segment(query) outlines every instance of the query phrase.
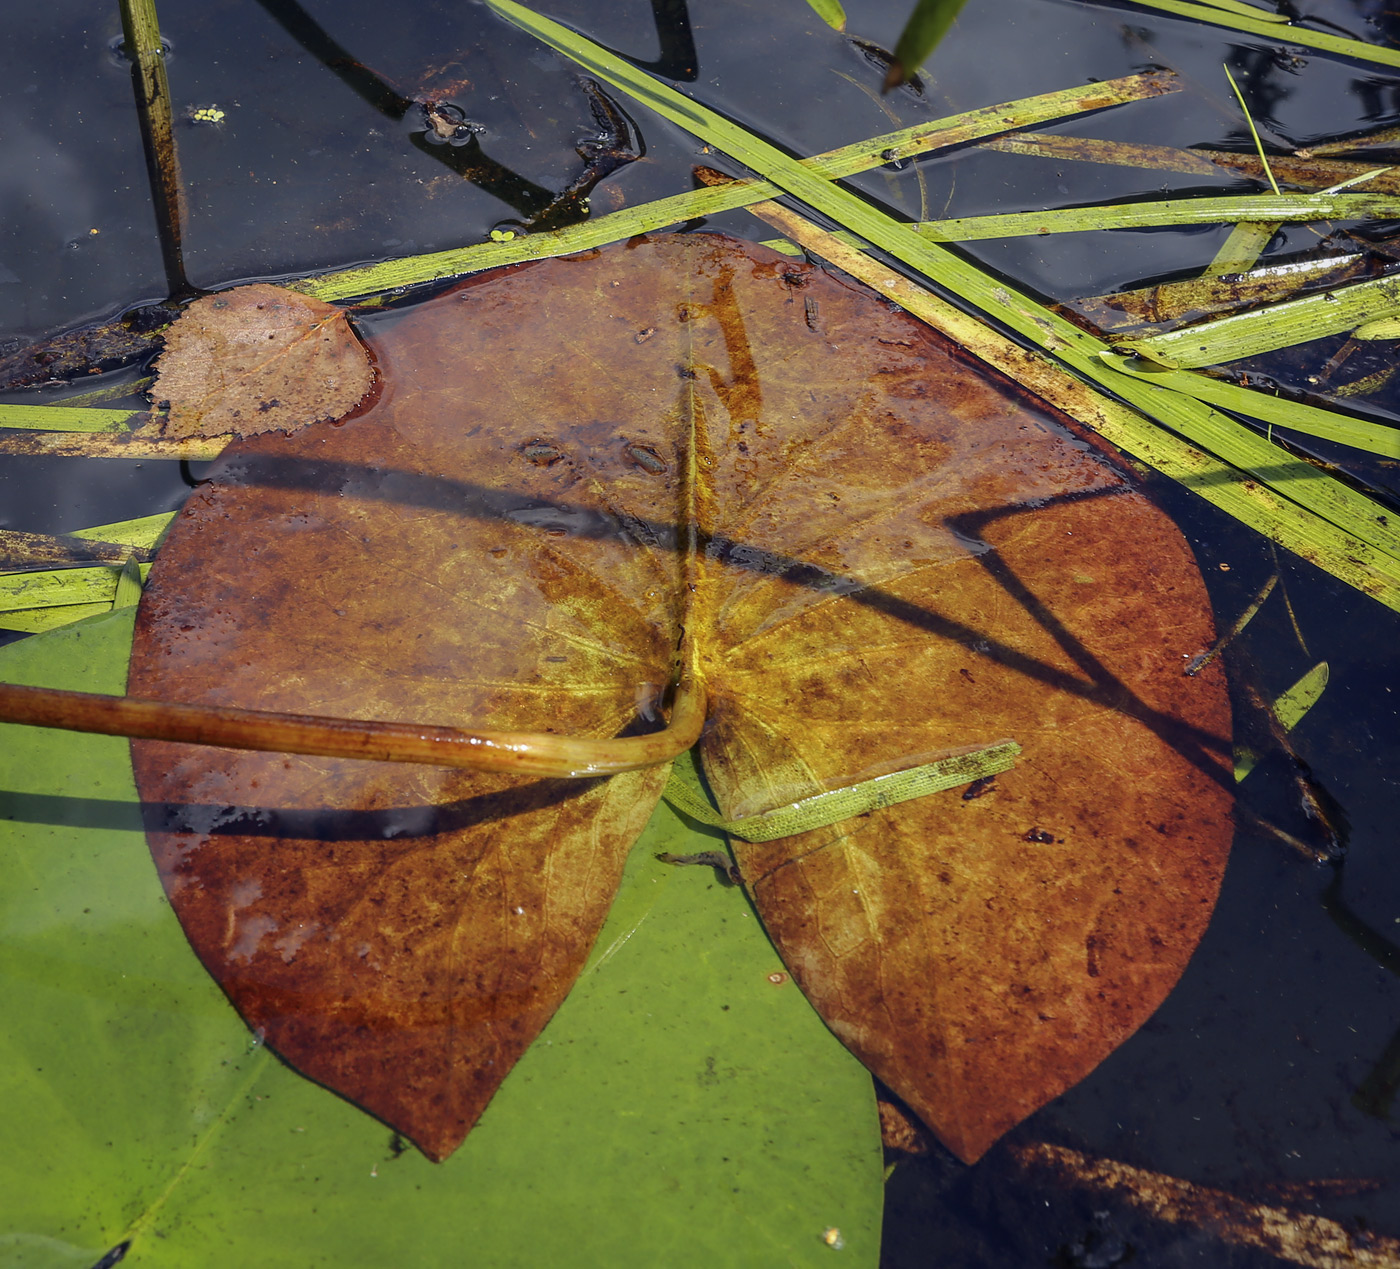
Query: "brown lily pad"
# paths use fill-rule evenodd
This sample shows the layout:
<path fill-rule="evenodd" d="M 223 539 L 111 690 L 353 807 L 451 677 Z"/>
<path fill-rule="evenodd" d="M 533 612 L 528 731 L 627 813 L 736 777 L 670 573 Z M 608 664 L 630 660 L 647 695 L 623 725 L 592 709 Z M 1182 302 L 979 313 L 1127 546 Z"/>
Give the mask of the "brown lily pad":
<path fill-rule="evenodd" d="M 1187 679 L 1182 660 L 1214 637 L 1203 584 L 1181 534 L 1099 447 L 1050 410 L 860 286 L 747 244 L 695 235 L 664 237 L 484 276 L 392 320 L 372 341 L 388 390 L 351 423 L 233 445 L 175 523 L 142 600 L 130 681 L 132 695 L 313 713 L 603 736 L 660 725 L 656 707 L 683 636 L 692 643 L 711 706 L 700 756 L 725 814 L 733 819 L 965 748 L 1013 738 L 1023 755 L 975 798 L 943 792 L 774 843 L 735 845 L 755 905 L 794 976 L 834 1031 L 963 1159 L 975 1160 L 1000 1133 L 1082 1077 L 1151 1014 L 1180 975 L 1209 919 L 1231 838 L 1228 704 L 1218 665 Z M 571 985 L 596 934 L 625 855 L 659 796 L 664 772 L 580 784 L 135 742 L 135 764 L 160 874 L 193 946 L 240 1011 L 291 1064 L 390 1122 L 437 1159 L 449 1153 Z"/>
<path fill-rule="evenodd" d="M 338 419 L 349 413 L 368 394 L 374 378 L 369 358 L 340 309 L 308 296 L 266 284 L 254 284 L 203 297 L 189 306 L 167 334 L 151 399 L 169 406 L 162 433 L 174 438 L 233 436 L 244 437 L 272 431 L 292 432 L 314 423 Z"/>

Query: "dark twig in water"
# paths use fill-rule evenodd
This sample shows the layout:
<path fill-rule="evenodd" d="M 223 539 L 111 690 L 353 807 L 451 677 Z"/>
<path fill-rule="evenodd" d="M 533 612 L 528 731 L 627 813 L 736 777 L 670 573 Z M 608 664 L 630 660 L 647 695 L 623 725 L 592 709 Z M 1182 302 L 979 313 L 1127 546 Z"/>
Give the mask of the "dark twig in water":
<path fill-rule="evenodd" d="M 132 63 L 132 79 L 147 162 L 167 284 L 171 297 L 184 297 L 194 293 L 184 274 L 181 241 L 182 203 L 183 195 L 173 133 L 171 101 L 165 66 L 165 57 L 153 0 L 122 0 L 121 7 L 125 53 Z"/>

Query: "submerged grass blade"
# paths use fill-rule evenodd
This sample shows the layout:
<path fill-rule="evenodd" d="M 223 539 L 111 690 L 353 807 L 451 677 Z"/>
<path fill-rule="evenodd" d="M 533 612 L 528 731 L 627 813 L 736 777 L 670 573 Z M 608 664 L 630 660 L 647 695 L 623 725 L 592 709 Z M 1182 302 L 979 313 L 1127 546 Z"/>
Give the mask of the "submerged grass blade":
<path fill-rule="evenodd" d="M 1238 197 L 1171 199 L 950 219 L 919 224 L 918 233 L 932 241 L 949 242 L 1088 231 L 1239 222 L 1243 221 L 1280 223 L 1337 220 L 1395 219 L 1400 216 L 1400 199 L 1391 194 L 1307 194 L 1249 195 Z"/>
<path fill-rule="evenodd" d="M 1183 455 L 1158 429 L 1128 410 L 1111 421 L 1105 436 L 1138 457 L 1161 452 L 1176 479 L 1195 469 L 1183 483 L 1200 491 L 1217 484 L 1233 487 L 1239 483 L 1231 465 L 1250 476 L 1255 486 L 1248 499 L 1229 498 L 1232 510 L 1246 523 L 1391 606 L 1400 608 L 1400 545 L 1382 550 L 1368 544 L 1373 536 L 1396 536 L 1378 506 L 1201 402 L 1117 373 L 1100 359 L 1107 346 L 1073 324 L 873 208 L 851 192 L 825 181 L 771 146 L 564 27 L 509 0 L 487 0 L 494 10 L 686 129 L 783 187 L 786 191 L 994 317 L 1096 383 L 1109 385 L 1149 417 L 1202 446 L 1207 463 L 1200 467 L 1201 451 Z M 1367 529 L 1365 541 L 1355 531 L 1356 525 Z M 1298 517 L 1296 508 L 1316 513 Z"/>
<path fill-rule="evenodd" d="M 1245 270 L 1210 268 L 1200 276 L 1138 289 L 1108 293 L 1075 301 L 1071 307 L 1104 331 L 1131 325 L 1170 326 L 1185 320 L 1224 314 L 1234 309 L 1287 300 L 1304 287 L 1332 285 L 1351 280 L 1365 269 L 1368 260 L 1360 251 Z"/>
<path fill-rule="evenodd" d="M 1284 733 L 1291 732 L 1320 698 L 1328 683 L 1330 674 L 1329 665 L 1324 661 L 1315 665 L 1296 682 L 1272 702 L 1272 711 Z M 1243 781 L 1252 771 L 1259 761 L 1259 755 L 1251 749 L 1240 747 L 1235 754 L 1234 777 L 1237 782 Z"/>
<path fill-rule="evenodd" d="M 125 52 L 133 63 L 132 78 L 150 178 L 158 231 L 170 294 L 186 294 L 190 289 L 183 270 L 182 245 L 183 193 L 174 138 L 171 102 L 165 66 L 165 48 L 161 39 L 154 0 L 120 0 Z"/>
<path fill-rule="evenodd" d="M 1340 399 L 1347 399 L 1367 396 L 1378 392 L 1390 382 L 1400 370 L 1400 364 L 1393 364 L 1378 371 L 1333 388 L 1333 395 Z"/>
<path fill-rule="evenodd" d="M 1274 711 L 1280 723 L 1286 731 L 1292 731 L 1318 700 L 1328 684 L 1330 672 L 1328 663 L 1324 661 L 1317 664 L 1274 701 Z"/>
<path fill-rule="evenodd" d="M 340 271 L 291 284 L 291 288 L 327 301 L 342 300 L 526 261 L 568 254 L 730 210 L 777 195 L 779 188 L 767 182 L 739 181 L 725 187 L 692 191 L 545 233 L 518 236 L 507 242 L 491 242 Z M 803 161 L 817 176 L 836 179 L 943 148 L 967 143 L 987 136 L 1179 91 L 1179 82 L 1170 72 L 1154 71 L 984 107 L 932 122 L 915 125 L 834 150 Z"/>
<path fill-rule="evenodd" d="M 750 842 L 767 842 L 828 826 L 879 809 L 916 798 L 947 791 L 1011 769 L 1022 747 L 1014 741 L 1006 741 L 967 751 L 928 764 L 878 776 L 860 783 L 824 792 L 772 811 L 728 821 L 707 805 L 686 782 L 672 778 L 662 796 L 695 821 Z"/>
<path fill-rule="evenodd" d="M 1184 674 L 1190 677 L 1197 675 L 1234 641 L 1249 623 L 1272 592 L 1279 581 L 1279 575 L 1276 571 L 1270 577 L 1255 598 L 1245 609 L 1228 630 L 1219 636 L 1213 646 L 1192 658 L 1184 668 Z"/>
<path fill-rule="evenodd" d="M 1269 221 L 1265 222 L 1243 222 L 1235 225 L 1224 243 L 1203 273 L 1203 277 L 1219 277 L 1227 274 L 1245 272 L 1253 268 L 1281 227 L 1280 222 Z"/>
<path fill-rule="evenodd" d="M 1175 331 L 1125 341 L 1117 346 L 1170 368 L 1189 369 L 1221 364 L 1348 331 L 1369 322 L 1400 313 L 1400 275 L 1361 282 Z"/>
<path fill-rule="evenodd" d="M 1352 153 L 1356 151 L 1379 146 L 1393 146 L 1400 138 L 1400 126 L 1392 125 L 1357 135 L 1329 142 L 1318 142 L 1294 152 L 1301 158 L 1310 158 L 1314 156 L 1327 156 Z"/>
<path fill-rule="evenodd" d="M 976 148 L 1035 157 L 1165 171 L 1220 179 L 1223 175 L 1266 180 L 1264 165 L 1256 154 L 1200 148 L 1190 149 L 1051 134 L 1015 134 L 981 141 Z M 1400 173 L 1375 168 L 1373 164 L 1305 157 L 1301 151 L 1294 155 L 1272 155 L 1267 166 L 1282 183 L 1320 191 L 1369 176 L 1369 192 L 1400 193 Z"/>

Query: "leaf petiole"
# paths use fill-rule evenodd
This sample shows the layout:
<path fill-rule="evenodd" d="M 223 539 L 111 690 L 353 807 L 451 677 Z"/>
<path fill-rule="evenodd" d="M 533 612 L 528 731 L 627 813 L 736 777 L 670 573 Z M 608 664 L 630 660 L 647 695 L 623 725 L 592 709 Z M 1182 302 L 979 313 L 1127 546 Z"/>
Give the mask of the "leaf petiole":
<path fill-rule="evenodd" d="M 240 749 L 443 766 L 483 771 L 562 778 L 590 778 L 661 765 L 693 746 L 705 722 L 706 693 L 692 674 L 683 675 L 676 691 L 668 726 L 663 731 L 635 737 L 592 739 L 540 733 L 466 730 L 446 726 L 350 719 L 158 701 L 34 687 L 0 685 L 0 721 L 94 733 Z"/>

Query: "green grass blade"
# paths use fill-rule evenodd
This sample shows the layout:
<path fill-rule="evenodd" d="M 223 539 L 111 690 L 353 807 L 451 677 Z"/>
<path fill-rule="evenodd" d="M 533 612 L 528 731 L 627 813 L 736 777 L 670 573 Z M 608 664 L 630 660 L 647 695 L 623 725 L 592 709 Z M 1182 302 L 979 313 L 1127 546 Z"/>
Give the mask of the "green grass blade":
<path fill-rule="evenodd" d="M 839 0 L 808 0 L 810 7 L 821 19 L 834 29 L 840 32 L 844 32 L 846 27 L 846 14 Z"/>
<path fill-rule="evenodd" d="M 545 233 L 517 236 L 509 241 L 485 243 L 344 270 L 291 284 L 290 288 L 326 301 L 343 300 L 527 261 L 565 255 L 730 210 L 776 196 L 779 187 L 765 181 L 737 181 L 729 185 L 691 191 Z M 1018 129 L 1179 91 L 1176 76 L 1160 71 L 1134 75 L 980 108 L 936 121 L 914 125 L 803 160 L 803 164 L 822 178 L 837 179 L 939 149 Z"/>
<path fill-rule="evenodd" d="M 91 433 L 109 433 L 129 430 L 135 421 L 144 417 L 143 412 L 134 410 L 70 407 L 60 403 L 39 405 L 0 404 L 0 428 L 43 430 L 58 432 Z"/>
<path fill-rule="evenodd" d="M 1148 397 L 1135 396 L 1151 416 L 1198 445 L 1270 487 L 1274 492 L 1312 511 L 1353 537 L 1357 546 L 1365 544 L 1377 552 L 1372 565 L 1389 576 L 1400 580 L 1400 523 L 1379 504 L 1271 443 L 1267 438 L 1196 399 L 1164 387 L 1137 380 L 1149 393 Z M 1126 382 L 1131 376 L 1121 376 L 1119 382 Z"/>
<path fill-rule="evenodd" d="M 71 408 L 95 406 L 105 401 L 139 398 L 154 382 L 154 376 L 144 376 L 139 378 L 110 384 L 87 391 L 71 395 L 64 395 L 49 404 Z"/>
<path fill-rule="evenodd" d="M 912 799 L 942 793 L 1012 769 L 1022 746 L 1013 741 L 1005 741 L 907 769 L 878 776 L 852 785 L 826 791 L 767 812 L 728 821 L 710 806 L 697 791 L 674 775 L 661 796 L 692 819 L 734 837 L 753 842 L 767 842 L 821 828 Z"/>
<path fill-rule="evenodd" d="M 1221 364 L 1351 330 L 1368 322 L 1400 313 L 1400 275 L 1362 282 L 1167 333 L 1125 341 L 1117 346 L 1170 368 L 1189 369 Z"/>
<path fill-rule="evenodd" d="M 116 595 L 121 567 L 97 566 L 6 574 L 0 574 L 0 612 L 98 602 L 110 605 Z M 142 580 L 148 575 L 151 565 L 139 565 Z"/>
<path fill-rule="evenodd" d="M 803 246 L 868 285 L 1128 453 L 1172 479 L 1226 513 L 1390 607 L 1400 611 L 1400 586 L 1390 557 L 1287 498 L 1282 497 L 1258 479 L 1145 419 L 1142 415 L 1072 374 L 1046 355 L 1024 349 L 968 313 L 939 298 L 788 210 L 770 202 L 750 209 Z"/>
<path fill-rule="evenodd" d="M 142 574 L 138 563 L 133 556 L 124 564 L 119 573 L 112 603 L 114 609 L 136 606 L 140 602 L 143 586 Z"/>
<path fill-rule="evenodd" d="M 72 531 L 68 536 L 114 543 L 136 548 L 154 549 L 174 518 L 176 512 L 165 512 L 129 520 L 100 525 Z"/>
<path fill-rule="evenodd" d="M 32 634 L 43 633 L 69 625 L 93 616 L 109 613 L 114 609 L 110 601 L 45 608 L 28 609 L 13 611 L 0 611 L 0 630 Z"/>
<path fill-rule="evenodd" d="M 1212 4 L 1192 3 L 1187 0 L 1132 0 L 1135 4 L 1235 30 L 1261 36 L 1272 43 L 1278 43 L 1282 34 L 1278 25 L 1267 18 L 1250 17 L 1234 10 L 1226 10 Z M 1350 58 L 1391 67 L 1400 67 L 1400 50 L 1313 30 L 1294 24 L 1287 28 L 1287 44 L 1308 47 Z"/>
<path fill-rule="evenodd" d="M 953 25 L 966 0 L 917 0 L 916 5 L 897 41 L 893 54 L 894 60 L 884 84 L 886 91 L 905 82 L 915 74 Z"/>
<path fill-rule="evenodd" d="M 1281 193 L 1253 119 L 1242 92 L 1227 65 L 1224 67 L 1227 79 L 1238 101 L 1245 118 L 1264 172 L 1275 195 Z"/>
<path fill-rule="evenodd" d="M 1374 188 L 1378 180 L 1395 171 L 1395 166 L 1389 166 L 1373 168 L 1338 182 L 1320 192 L 1325 193 L 1335 193 L 1364 184 L 1369 184 Z"/>
<path fill-rule="evenodd" d="M 1351 338 L 1359 340 L 1391 340 L 1400 339 L 1400 318 L 1395 316 L 1368 321 L 1351 332 Z"/>
<path fill-rule="evenodd" d="M 917 231 L 930 241 L 949 242 L 1088 231 L 1239 222 L 1307 222 L 1325 220 L 1395 219 L 1400 216 L 1400 198 L 1389 194 L 1305 194 L 1255 195 L 1156 200 L 1030 212 L 997 214 L 920 223 Z"/>
<path fill-rule="evenodd" d="M 1230 13 L 1268 23 L 1288 24 L 1289 19 L 1285 16 L 1239 0 L 1203 0 L 1203 2 Z"/>
<path fill-rule="evenodd" d="M 1128 358 L 1114 357 L 1112 363 L 1115 369 L 1215 406 L 1254 418 L 1265 424 L 1281 427 L 1388 458 L 1400 459 L 1400 428 L 1355 418 L 1189 371 L 1160 371 L 1135 364 Z"/>

